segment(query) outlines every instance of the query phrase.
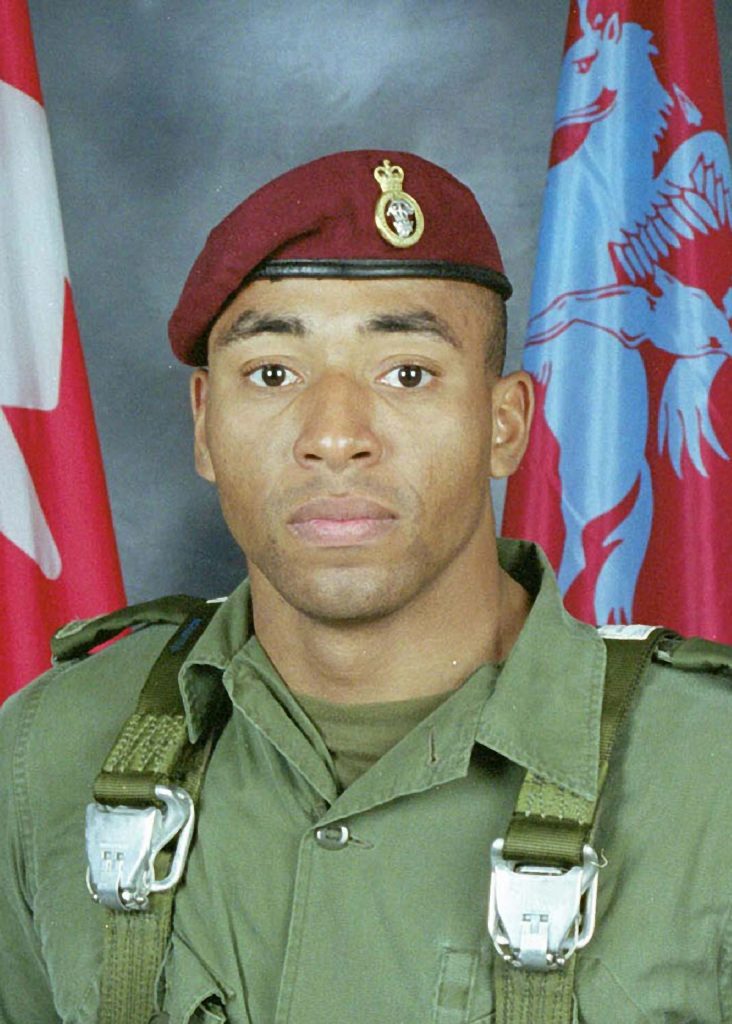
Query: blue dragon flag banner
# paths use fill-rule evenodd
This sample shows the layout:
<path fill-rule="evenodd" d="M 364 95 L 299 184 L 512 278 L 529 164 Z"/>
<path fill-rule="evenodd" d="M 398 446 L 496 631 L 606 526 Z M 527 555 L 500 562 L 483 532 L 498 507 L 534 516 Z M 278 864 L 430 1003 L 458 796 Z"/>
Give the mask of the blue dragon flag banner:
<path fill-rule="evenodd" d="M 538 391 L 538 412 L 526 461 L 509 485 L 503 527 L 505 535 L 529 537 L 542 544 L 556 568 L 569 610 L 586 621 L 663 623 L 681 631 L 732 642 L 732 186 L 713 0 L 583 0 L 571 3 L 523 361 Z"/>

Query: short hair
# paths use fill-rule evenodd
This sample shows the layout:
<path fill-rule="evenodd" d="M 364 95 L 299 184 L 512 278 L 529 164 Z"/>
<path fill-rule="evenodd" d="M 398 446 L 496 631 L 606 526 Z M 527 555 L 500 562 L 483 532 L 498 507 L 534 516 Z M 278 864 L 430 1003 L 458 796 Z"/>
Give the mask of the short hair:
<path fill-rule="evenodd" d="M 490 329 L 486 340 L 485 361 L 486 369 L 497 376 L 502 376 L 505 363 L 508 325 L 507 306 L 503 298 L 493 291 L 494 300 L 491 305 L 496 314 L 491 317 Z"/>

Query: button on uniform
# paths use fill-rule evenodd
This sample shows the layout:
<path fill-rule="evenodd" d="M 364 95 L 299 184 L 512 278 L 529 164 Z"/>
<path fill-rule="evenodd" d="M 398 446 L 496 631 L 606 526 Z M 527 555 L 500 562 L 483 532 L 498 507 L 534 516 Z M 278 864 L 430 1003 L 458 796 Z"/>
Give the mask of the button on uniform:
<path fill-rule="evenodd" d="M 345 848 L 350 839 L 350 834 L 348 826 L 342 825 L 330 825 L 317 828 L 315 832 L 315 839 L 318 845 L 324 849 L 331 850 L 339 850 Z"/>

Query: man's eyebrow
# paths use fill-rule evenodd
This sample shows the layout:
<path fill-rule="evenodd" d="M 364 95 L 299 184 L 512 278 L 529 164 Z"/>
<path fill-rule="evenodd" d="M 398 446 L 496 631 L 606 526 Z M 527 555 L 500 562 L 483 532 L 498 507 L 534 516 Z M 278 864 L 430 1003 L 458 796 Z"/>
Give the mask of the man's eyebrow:
<path fill-rule="evenodd" d="M 362 329 L 368 332 L 389 333 L 414 333 L 431 335 L 459 350 L 462 346 L 448 324 L 440 317 L 428 310 L 386 313 L 371 316 Z"/>
<path fill-rule="evenodd" d="M 428 310 L 386 312 L 370 316 L 359 329 L 359 333 L 427 334 L 459 350 L 462 346 L 447 323 L 436 314 Z M 235 343 L 261 334 L 281 334 L 302 337 L 308 333 L 308 328 L 302 318 L 288 313 L 268 312 L 264 313 L 253 310 L 244 310 L 234 322 L 215 342 L 215 348 L 224 348 Z"/>
<path fill-rule="evenodd" d="M 255 310 L 246 310 L 241 313 L 230 327 L 215 342 L 216 348 L 224 348 L 236 342 L 245 340 L 256 335 L 267 334 L 286 334 L 298 336 L 303 336 L 306 332 L 305 324 L 299 317 L 288 314 L 270 313 L 262 313 Z"/>

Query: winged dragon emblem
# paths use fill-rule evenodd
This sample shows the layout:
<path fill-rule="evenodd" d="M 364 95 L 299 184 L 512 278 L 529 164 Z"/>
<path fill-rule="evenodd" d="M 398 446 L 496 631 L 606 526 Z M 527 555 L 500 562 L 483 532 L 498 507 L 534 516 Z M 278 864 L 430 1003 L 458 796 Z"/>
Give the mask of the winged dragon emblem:
<path fill-rule="evenodd" d="M 579 4 L 581 34 L 564 56 L 555 139 L 569 128 L 575 132 L 573 145 L 556 159 L 548 176 L 543 230 L 552 236 L 542 237 L 526 345 L 525 365 L 545 387 L 545 417 L 559 444 L 563 519 L 567 534 L 558 578 L 564 593 L 584 569 L 583 533 L 590 522 L 618 507 L 626 510 L 604 543 L 607 553 L 594 590 L 597 622 L 630 621 L 635 588 L 650 534 L 654 496 L 646 451 L 649 420 L 647 371 L 639 349 L 645 343 L 673 357 L 658 407 L 656 444 L 680 479 L 686 471 L 706 475 L 709 454 L 729 458 L 714 429 L 708 400 L 715 378 L 732 352 L 732 282 L 727 269 L 724 295 L 681 272 L 701 238 L 732 232 L 732 204 L 729 157 L 725 140 L 718 132 L 704 130 L 702 110 L 675 84 L 668 91 L 660 81 L 651 58 L 657 53 L 651 33 L 638 23 L 622 22 L 618 13 L 590 20 L 587 0 Z M 659 151 L 672 111 L 686 119 L 688 134 L 659 168 Z M 615 396 L 619 387 L 626 397 L 620 416 Z M 596 467 L 588 486 L 589 465 Z"/>

